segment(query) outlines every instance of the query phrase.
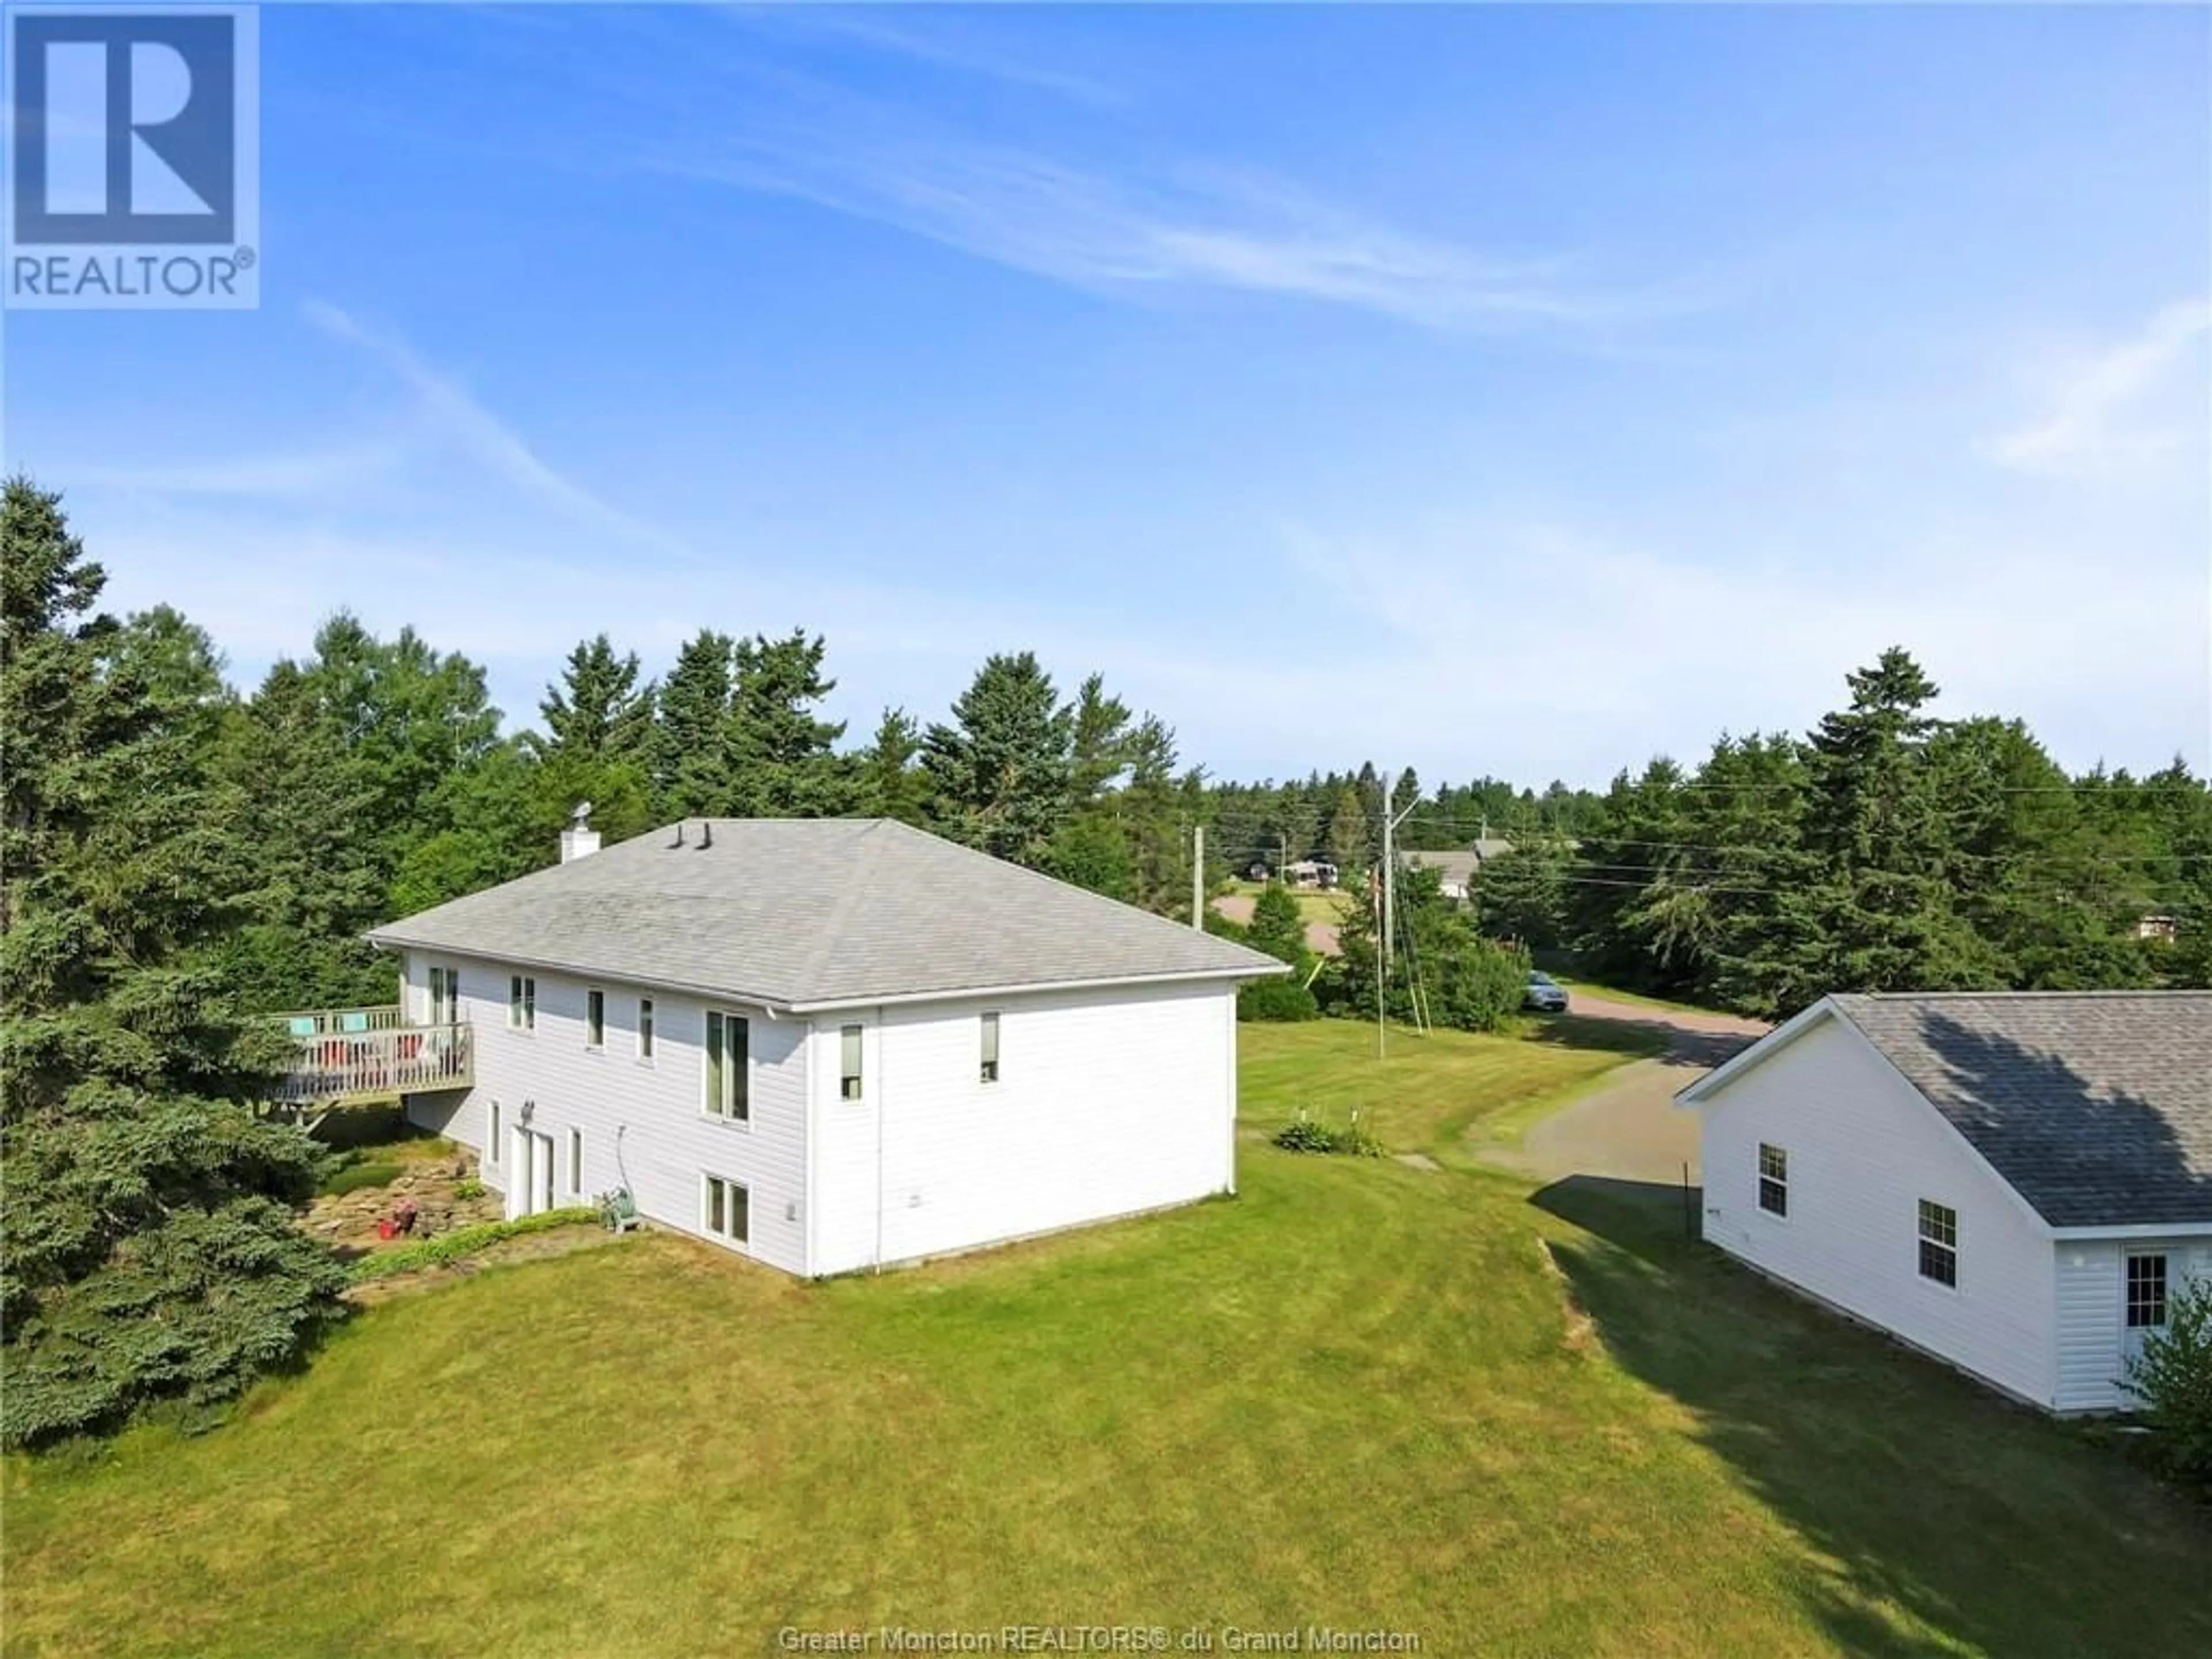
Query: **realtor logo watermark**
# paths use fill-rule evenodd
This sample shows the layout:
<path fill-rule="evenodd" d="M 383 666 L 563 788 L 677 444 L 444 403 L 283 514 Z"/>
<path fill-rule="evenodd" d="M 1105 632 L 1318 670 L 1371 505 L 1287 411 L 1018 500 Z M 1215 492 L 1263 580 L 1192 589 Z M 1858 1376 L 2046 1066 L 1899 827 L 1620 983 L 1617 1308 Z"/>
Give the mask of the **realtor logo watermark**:
<path fill-rule="evenodd" d="M 252 6 L 18 6 L 8 7 L 4 24 L 8 65 L 4 304 L 15 308 L 248 308 L 258 306 L 258 15 Z"/>

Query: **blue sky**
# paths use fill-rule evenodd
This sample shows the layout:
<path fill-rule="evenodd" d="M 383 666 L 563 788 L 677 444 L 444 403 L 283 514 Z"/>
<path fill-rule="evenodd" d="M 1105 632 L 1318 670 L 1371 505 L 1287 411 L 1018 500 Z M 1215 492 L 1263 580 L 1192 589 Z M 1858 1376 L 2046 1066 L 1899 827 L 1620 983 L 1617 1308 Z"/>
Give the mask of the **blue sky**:
<path fill-rule="evenodd" d="M 170 600 L 210 629 L 248 684 L 340 605 L 477 657 L 510 717 L 526 720 L 568 647 L 604 627 L 659 671 L 696 629 L 823 631 L 856 738 L 887 702 L 938 715 L 989 651 L 1035 647 L 1069 687 L 1089 669 L 1178 727 L 1186 758 L 1245 778 L 1358 763 L 1592 784 L 1656 752 L 1698 757 L 1720 731 L 1804 727 L 1885 645 L 1907 644 L 1947 690 L 1942 712 L 2024 715 L 2069 765 L 2212 763 L 2212 22 L 2203 9 L 716 9 L 280 6 L 262 12 L 263 306 L 257 313 L 24 313 L 5 317 L 7 460 L 63 489 L 122 606 Z"/>

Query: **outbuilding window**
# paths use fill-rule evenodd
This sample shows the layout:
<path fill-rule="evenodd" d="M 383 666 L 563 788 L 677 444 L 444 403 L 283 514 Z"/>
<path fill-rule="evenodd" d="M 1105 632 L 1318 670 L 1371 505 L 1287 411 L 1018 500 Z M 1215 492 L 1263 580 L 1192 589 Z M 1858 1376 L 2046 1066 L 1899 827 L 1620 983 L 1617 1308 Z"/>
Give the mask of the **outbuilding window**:
<path fill-rule="evenodd" d="M 1956 1287 L 1958 1276 L 1958 1218 L 1953 1208 L 1924 1199 L 1918 1201 L 1918 1269 L 1921 1276 L 1947 1286 Z"/>
<path fill-rule="evenodd" d="M 1762 1210 L 1778 1217 L 1786 1217 L 1788 1213 L 1788 1156 L 1785 1149 L 1762 1142 L 1758 1148 L 1759 1181 L 1758 1203 Z"/>
<path fill-rule="evenodd" d="M 862 1099 L 863 1095 L 863 1052 L 865 1027 L 859 1025 L 845 1025 L 841 1031 L 841 1098 L 849 1101 Z"/>
<path fill-rule="evenodd" d="M 586 993 L 586 1046 L 594 1048 L 603 1048 L 605 1035 L 605 994 L 601 989 L 591 988 Z"/>
<path fill-rule="evenodd" d="M 999 1080 L 1000 1018 L 997 1012 L 987 1012 L 981 1016 L 981 1041 L 980 1079 L 984 1085 L 993 1084 Z"/>
<path fill-rule="evenodd" d="M 2131 1255 L 2126 1258 L 2125 1323 L 2130 1329 L 2164 1328 L 2167 1322 L 2167 1256 L 2161 1255 Z"/>
<path fill-rule="evenodd" d="M 655 1012 L 653 999 L 641 998 L 638 1004 L 637 1027 L 637 1057 L 644 1061 L 653 1058 Z"/>

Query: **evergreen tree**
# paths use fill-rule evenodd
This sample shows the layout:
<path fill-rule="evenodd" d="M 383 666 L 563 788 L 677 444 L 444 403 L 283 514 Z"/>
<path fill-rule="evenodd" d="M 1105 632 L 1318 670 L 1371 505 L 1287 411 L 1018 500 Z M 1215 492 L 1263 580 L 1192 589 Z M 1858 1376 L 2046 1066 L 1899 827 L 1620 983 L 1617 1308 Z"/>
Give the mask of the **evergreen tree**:
<path fill-rule="evenodd" d="M 1302 969 L 1311 957 L 1306 940 L 1304 920 L 1296 896 L 1280 881 L 1269 881 L 1255 901 L 1253 915 L 1248 926 L 1247 941 L 1253 947 Z"/>
<path fill-rule="evenodd" d="M 319 1158 L 303 1133 L 257 1118 L 247 1104 L 275 1054 L 273 1039 L 251 1024 L 208 947 L 234 919 L 223 896 L 239 886 L 243 801 L 213 774 L 209 741 L 211 665 L 151 646 L 187 643 L 161 618 L 129 631 L 94 611 L 106 578 L 69 532 L 58 497 L 15 478 L 0 507 L 0 720 L 9 737 L 0 844 L 0 1155 L 7 1167 L 9 1211 L 0 1266 L 0 1438 L 19 1445 L 111 1425 L 159 1401 L 204 1413 L 302 1350 L 337 1312 L 343 1271 L 295 1225 L 291 1206 L 311 1194 Z"/>
<path fill-rule="evenodd" d="M 601 763 L 624 761 L 644 764 L 653 731 L 654 688 L 639 684 L 640 664 L 635 653 L 617 656 L 608 635 L 603 633 L 574 647 L 568 658 L 561 684 L 550 688 L 539 708 L 547 734 L 532 745 L 539 757 L 571 756 Z"/>
<path fill-rule="evenodd" d="M 1042 868 L 1048 862 L 1050 847 L 1071 803 L 1073 714 L 1060 706 L 1052 681 L 1031 653 L 991 656 L 954 705 L 951 723 L 932 724 L 926 736 L 922 757 L 940 829 L 953 838 L 1018 863 Z"/>
<path fill-rule="evenodd" d="M 862 757 L 859 786 L 861 810 L 870 816 L 890 817 L 920 828 L 927 824 L 929 816 L 928 778 L 917 763 L 922 740 L 919 726 L 901 708 L 886 708 L 872 744 Z"/>
<path fill-rule="evenodd" d="M 730 794 L 726 728 L 731 708 L 733 643 L 729 636 L 706 629 L 683 647 L 659 696 L 653 748 L 653 786 L 655 815 L 665 820 L 717 813 Z"/>
<path fill-rule="evenodd" d="M 1517 942 L 1533 952 L 1554 951 L 1564 944 L 1567 914 L 1567 878 L 1571 855 L 1563 841 L 1547 837 L 1529 837 L 1483 864 L 1476 876 L 1473 896 L 1479 929 L 1492 939 Z"/>
<path fill-rule="evenodd" d="M 1340 788 L 1334 799 L 1327 830 L 1327 842 L 1331 861 L 1337 865 L 1342 876 L 1348 879 L 1355 870 L 1364 869 L 1370 861 L 1370 818 L 1356 787 L 1348 784 Z"/>
<path fill-rule="evenodd" d="M 836 684 L 822 672 L 825 641 L 798 632 L 774 641 L 762 635 L 735 645 L 732 691 L 725 736 L 729 786 L 720 809 L 732 816 L 761 817 L 837 816 L 852 809 L 856 793 L 853 769 L 833 750 L 847 726 L 818 719 L 814 710 Z"/>

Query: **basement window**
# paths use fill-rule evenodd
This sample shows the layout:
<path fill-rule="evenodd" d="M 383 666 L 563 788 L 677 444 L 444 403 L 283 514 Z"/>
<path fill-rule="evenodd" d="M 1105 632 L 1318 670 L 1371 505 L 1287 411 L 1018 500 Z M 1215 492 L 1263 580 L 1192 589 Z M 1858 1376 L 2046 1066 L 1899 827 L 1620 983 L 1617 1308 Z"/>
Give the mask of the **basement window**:
<path fill-rule="evenodd" d="M 1788 1212 L 1788 1156 L 1785 1149 L 1762 1142 L 1758 1148 L 1759 1179 L 1758 1203 L 1761 1211 L 1786 1218 Z"/>
<path fill-rule="evenodd" d="M 981 1046 L 980 1074 L 981 1082 L 986 1085 L 996 1083 L 1000 1076 L 1000 1017 L 997 1012 L 989 1012 L 981 1015 Z"/>
<path fill-rule="evenodd" d="M 1958 1218 L 1954 1209 L 1924 1199 L 1918 1201 L 1918 1270 L 1922 1277 L 1955 1289 L 1958 1273 Z"/>
<path fill-rule="evenodd" d="M 841 1030 L 841 1098 L 849 1101 L 860 1100 L 863 1095 L 863 1076 L 862 1068 L 864 1027 L 858 1025 L 846 1025 Z"/>
<path fill-rule="evenodd" d="M 2163 1328 L 2167 1322 L 2167 1258 L 2164 1254 L 2129 1255 L 2126 1260 L 2125 1324 L 2129 1329 Z"/>
<path fill-rule="evenodd" d="M 603 1048 L 605 1034 L 605 993 L 599 989 L 591 988 L 586 993 L 586 1047 L 593 1048 Z"/>
<path fill-rule="evenodd" d="M 708 1176 L 703 1177 L 702 1210 L 705 1230 L 715 1237 L 741 1244 L 749 1242 L 749 1190 L 742 1184 L 721 1177 Z"/>

